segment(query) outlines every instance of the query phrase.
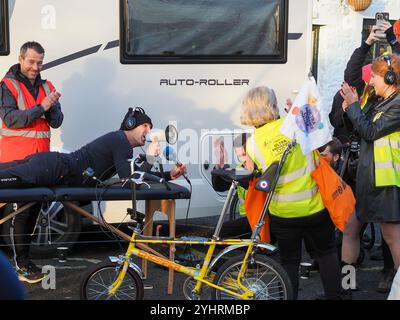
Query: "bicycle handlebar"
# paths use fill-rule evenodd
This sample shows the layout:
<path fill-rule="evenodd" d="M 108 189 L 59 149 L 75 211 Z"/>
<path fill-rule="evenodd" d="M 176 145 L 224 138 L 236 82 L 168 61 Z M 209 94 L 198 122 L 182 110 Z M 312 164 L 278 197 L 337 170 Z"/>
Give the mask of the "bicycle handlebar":
<path fill-rule="evenodd" d="M 140 171 L 135 171 L 129 178 L 129 179 L 133 179 L 134 182 L 141 183 L 145 180 L 163 184 L 165 183 L 165 179 L 149 173 Z"/>
<path fill-rule="evenodd" d="M 124 180 L 127 181 L 132 181 L 136 184 L 140 184 L 145 183 L 145 180 L 163 184 L 167 189 L 168 190 L 172 190 L 165 179 L 152 174 L 147 172 L 138 171 L 134 171 L 132 175 L 128 178 Z"/>

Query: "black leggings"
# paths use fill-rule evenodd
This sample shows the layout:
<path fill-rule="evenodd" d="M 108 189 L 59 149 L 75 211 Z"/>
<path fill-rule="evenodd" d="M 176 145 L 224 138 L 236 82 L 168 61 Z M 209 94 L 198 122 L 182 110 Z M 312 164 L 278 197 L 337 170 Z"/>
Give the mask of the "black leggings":
<path fill-rule="evenodd" d="M 321 280 L 324 288 L 325 294 L 328 299 L 339 299 L 341 291 L 341 275 L 340 266 L 335 243 L 334 226 L 327 211 L 325 210 L 310 216 L 298 218 L 281 218 L 271 215 L 271 229 L 277 239 L 281 262 L 290 277 L 293 286 L 295 299 L 297 299 L 299 283 L 299 265 L 301 261 L 302 251 L 302 240 L 306 236 L 314 248 L 316 258 L 319 265 Z"/>

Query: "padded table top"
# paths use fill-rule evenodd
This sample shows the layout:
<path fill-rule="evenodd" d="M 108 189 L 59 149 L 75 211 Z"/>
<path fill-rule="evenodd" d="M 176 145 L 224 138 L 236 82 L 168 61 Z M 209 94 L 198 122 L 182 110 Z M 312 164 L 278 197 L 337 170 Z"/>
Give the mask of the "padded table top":
<path fill-rule="evenodd" d="M 103 200 L 131 200 L 131 189 L 118 186 L 114 186 L 107 188 L 100 188 L 66 187 L 58 186 L 60 187 L 48 188 L 35 188 L 13 189 L 0 189 L 0 202 L 28 202 L 51 201 L 95 201 L 100 199 Z M 149 189 L 145 186 L 137 187 L 136 194 L 137 200 L 181 199 L 190 199 L 190 193 L 188 189 L 177 184 L 169 183 L 171 190 L 167 190 L 164 185 L 155 183 L 150 183 L 151 188 Z"/>

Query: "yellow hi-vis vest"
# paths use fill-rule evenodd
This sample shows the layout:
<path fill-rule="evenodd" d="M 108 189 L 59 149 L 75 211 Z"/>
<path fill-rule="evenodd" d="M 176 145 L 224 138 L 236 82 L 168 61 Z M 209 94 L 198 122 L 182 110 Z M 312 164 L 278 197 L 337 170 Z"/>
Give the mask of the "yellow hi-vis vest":
<path fill-rule="evenodd" d="M 317 186 L 310 174 L 315 168 L 312 153 L 306 156 L 302 154 L 300 146 L 296 145 L 288 156 L 283 167 L 271 202 L 269 208 L 270 213 L 276 216 L 284 218 L 291 218 L 308 216 L 318 212 L 325 208 Z M 263 126 L 256 129 L 254 134 L 248 140 L 246 146 L 246 150 L 250 156 L 257 165 L 264 172 L 272 162 L 280 160 L 283 152 L 290 140 L 280 133 L 280 128 L 283 122 L 283 118 L 271 122 Z"/>
<path fill-rule="evenodd" d="M 390 186 L 395 186 L 400 187 L 400 132 L 396 132 L 374 141 L 374 153 L 375 175 L 375 184 L 377 187 Z"/>
<path fill-rule="evenodd" d="M 240 216 L 245 216 L 246 214 L 244 207 L 244 204 L 247 190 L 244 188 L 240 186 L 237 187 L 237 191 L 239 202 L 239 212 Z"/>

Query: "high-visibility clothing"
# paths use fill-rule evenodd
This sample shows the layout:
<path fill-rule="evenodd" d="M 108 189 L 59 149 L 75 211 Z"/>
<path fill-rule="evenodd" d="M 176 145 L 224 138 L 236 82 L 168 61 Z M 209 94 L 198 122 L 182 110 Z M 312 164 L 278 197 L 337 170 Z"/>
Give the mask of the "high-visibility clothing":
<path fill-rule="evenodd" d="M 400 187 L 400 132 L 396 132 L 391 134 L 374 141 L 374 154 L 375 176 L 375 184 L 377 187 L 390 186 L 395 186 Z"/>
<path fill-rule="evenodd" d="M 246 213 L 244 207 L 244 203 L 246 196 L 246 192 L 248 191 L 244 188 L 238 185 L 237 190 L 239 205 L 239 214 L 242 216 L 246 215 Z"/>
<path fill-rule="evenodd" d="M 276 216 L 286 218 L 291 218 L 308 216 L 318 212 L 324 209 L 324 205 L 317 186 L 310 174 L 315 168 L 312 153 L 306 156 L 303 155 L 299 145 L 296 145 L 288 156 L 283 167 L 271 202 L 269 208 L 270 213 Z M 283 118 L 271 122 L 263 126 L 256 129 L 254 134 L 247 140 L 246 149 L 249 155 L 257 165 L 264 172 L 270 164 L 281 159 L 282 154 L 290 140 L 285 136 L 280 133 L 280 128 L 283 122 Z"/>
<path fill-rule="evenodd" d="M 7 127 L 3 121 L 0 131 L 0 162 L 5 162 L 22 159 L 31 154 L 50 150 L 50 128 L 48 123 L 43 114 L 43 116 L 35 120 L 27 127 L 16 129 Z M 42 101 L 54 88 L 51 82 L 47 81 L 40 86 L 37 98 L 35 99 L 24 84 L 16 79 L 8 78 L 4 78 L 2 81 L 7 87 L 15 98 L 19 110 L 27 110 L 41 103 Z"/>

